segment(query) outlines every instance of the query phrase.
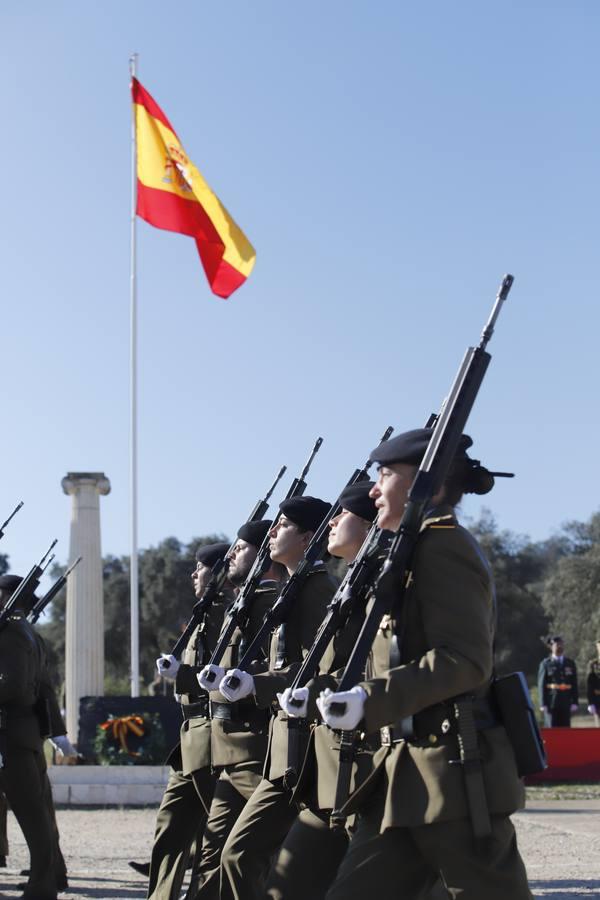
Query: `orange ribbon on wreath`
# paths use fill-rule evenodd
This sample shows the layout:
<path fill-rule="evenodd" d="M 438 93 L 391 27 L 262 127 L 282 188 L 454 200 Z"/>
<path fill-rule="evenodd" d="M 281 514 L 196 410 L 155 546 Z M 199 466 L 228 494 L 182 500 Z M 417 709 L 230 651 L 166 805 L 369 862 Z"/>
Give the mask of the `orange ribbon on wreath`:
<path fill-rule="evenodd" d="M 127 736 L 129 731 L 138 737 L 145 735 L 144 721 L 141 716 L 133 715 L 109 719 L 99 726 L 105 731 L 112 730 L 112 737 L 120 742 L 121 748 L 129 755 L 133 757 L 140 757 L 141 753 L 129 750 L 127 743 Z"/>

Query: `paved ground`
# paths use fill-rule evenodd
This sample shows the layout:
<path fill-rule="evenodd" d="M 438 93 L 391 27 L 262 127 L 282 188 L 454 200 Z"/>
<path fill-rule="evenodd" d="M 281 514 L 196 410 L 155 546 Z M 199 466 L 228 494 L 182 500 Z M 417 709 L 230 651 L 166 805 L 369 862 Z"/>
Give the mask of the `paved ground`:
<path fill-rule="evenodd" d="M 534 897 L 554 900 L 600 897 L 600 799 L 542 800 L 533 798 L 527 811 L 515 817 L 521 849 L 527 865 Z M 70 876 L 70 890 L 61 896 L 65 898 L 94 898 L 98 900 L 114 898 L 145 898 L 145 882 L 127 866 L 129 859 L 144 860 L 148 858 L 154 822 L 155 811 L 150 809 L 71 809 L 59 810 L 58 815 L 64 853 L 68 863 Z M 0 871 L 0 897 L 10 898 L 20 897 L 16 885 L 20 879 L 18 873 L 27 863 L 26 848 L 14 820 L 9 815 L 9 836 L 11 848 L 7 869 Z"/>

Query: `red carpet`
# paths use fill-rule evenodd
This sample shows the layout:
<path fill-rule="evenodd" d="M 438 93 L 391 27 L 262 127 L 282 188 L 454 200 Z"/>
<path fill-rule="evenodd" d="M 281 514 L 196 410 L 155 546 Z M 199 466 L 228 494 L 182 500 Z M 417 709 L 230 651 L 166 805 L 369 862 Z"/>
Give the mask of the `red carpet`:
<path fill-rule="evenodd" d="M 527 778 L 526 783 L 531 784 L 548 781 L 583 781 L 600 780 L 600 728 L 543 728 L 542 733 L 548 759 L 548 768 L 543 772 Z"/>

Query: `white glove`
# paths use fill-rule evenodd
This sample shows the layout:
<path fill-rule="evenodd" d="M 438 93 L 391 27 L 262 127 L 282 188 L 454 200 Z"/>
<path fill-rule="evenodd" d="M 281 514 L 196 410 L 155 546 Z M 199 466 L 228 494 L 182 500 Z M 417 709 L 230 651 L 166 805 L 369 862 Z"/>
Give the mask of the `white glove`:
<path fill-rule="evenodd" d="M 156 664 L 159 675 L 169 681 L 175 681 L 180 665 L 179 661 L 171 654 L 163 654 L 156 660 Z"/>
<path fill-rule="evenodd" d="M 322 692 L 316 702 L 323 719 L 329 727 L 340 730 L 351 730 L 355 729 L 363 717 L 365 702 L 367 698 L 367 693 L 363 688 L 357 685 L 348 691 L 335 693 L 328 688 Z"/>
<path fill-rule="evenodd" d="M 222 666 L 208 664 L 203 668 L 201 672 L 197 674 L 197 680 L 202 688 L 207 691 L 213 691 L 217 690 L 218 685 L 225 675 L 225 670 Z"/>
<path fill-rule="evenodd" d="M 546 711 L 547 713 L 547 707 L 545 706 L 540 706 L 540 711 L 545 713 Z"/>
<path fill-rule="evenodd" d="M 587 710 L 589 714 L 594 715 L 597 713 L 597 707 L 594 705 L 587 705 Z"/>
<path fill-rule="evenodd" d="M 58 736 L 51 737 L 51 742 L 59 753 L 65 757 L 77 757 L 77 751 L 70 741 L 67 735 L 62 735 Z"/>
<path fill-rule="evenodd" d="M 570 708 L 570 712 L 573 713 L 577 711 L 578 709 L 578 704 L 571 704 Z"/>
<path fill-rule="evenodd" d="M 281 708 L 288 716 L 305 718 L 307 714 L 309 691 L 308 687 L 302 687 L 293 689 L 289 687 L 282 692 L 277 694 L 277 698 Z"/>
<path fill-rule="evenodd" d="M 228 671 L 226 675 L 220 682 L 218 689 L 230 702 L 234 702 L 250 695 L 255 692 L 253 677 L 248 673 L 236 668 Z M 230 684 L 231 680 L 235 680 L 235 685 Z"/>

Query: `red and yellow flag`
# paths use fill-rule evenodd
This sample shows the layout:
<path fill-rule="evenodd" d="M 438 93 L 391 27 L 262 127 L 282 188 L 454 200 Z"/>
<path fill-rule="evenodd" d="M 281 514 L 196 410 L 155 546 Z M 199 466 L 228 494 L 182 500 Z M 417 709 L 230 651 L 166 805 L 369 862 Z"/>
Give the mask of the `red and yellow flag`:
<path fill-rule="evenodd" d="M 185 234 L 194 238 L 212 291 L 219 296 L 227 298 L 246 280 L 254 265 L 256 255 L 253 247 L 187 156 L 175 132 L 164 113 L 136 78 L 132 78 L 132 91 L 135 115 L 137 143 L 137 215 L 156 227 Z"/>

